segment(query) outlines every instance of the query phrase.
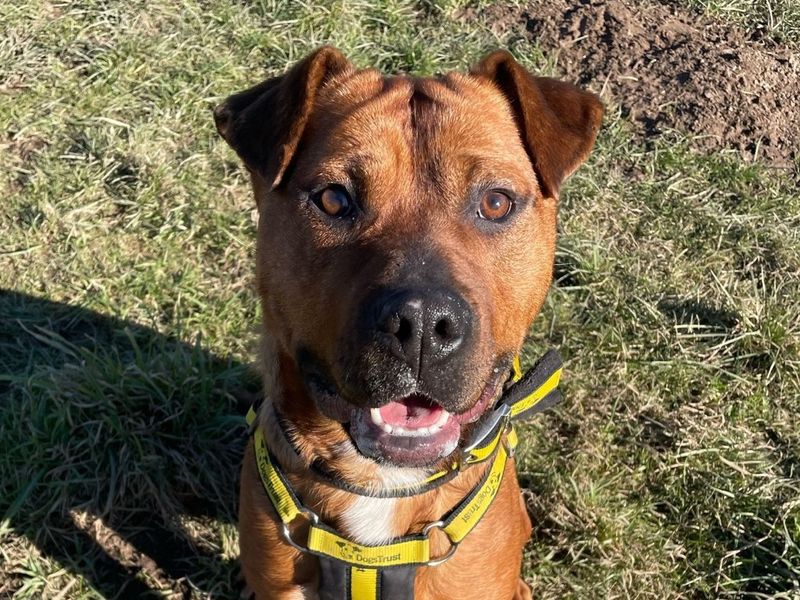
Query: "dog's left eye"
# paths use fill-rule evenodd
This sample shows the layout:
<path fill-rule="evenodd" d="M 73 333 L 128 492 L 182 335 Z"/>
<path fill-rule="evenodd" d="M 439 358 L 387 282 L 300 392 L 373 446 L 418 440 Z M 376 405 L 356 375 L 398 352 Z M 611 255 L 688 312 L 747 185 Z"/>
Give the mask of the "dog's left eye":
<path fill-rule="evenodd" d="M 484 193 L 479 204 L 477 214 L 480 218 L 491 221 L 497 221 L 501 220 L 510 214 L 514 206 L 514 202 L 509 196 L 502 192 L 494 190 L 491 190 Z"/>
<path fill-rule="evenodd" d="M 329 216 L 337 218 L 343 218 L 347 216 L 352 212 L 354 204 L 349 194 L 343 187 L 336 185 L 331 185 L 313 194 L 311 197 L 312 202 L 323 212 Z"/>

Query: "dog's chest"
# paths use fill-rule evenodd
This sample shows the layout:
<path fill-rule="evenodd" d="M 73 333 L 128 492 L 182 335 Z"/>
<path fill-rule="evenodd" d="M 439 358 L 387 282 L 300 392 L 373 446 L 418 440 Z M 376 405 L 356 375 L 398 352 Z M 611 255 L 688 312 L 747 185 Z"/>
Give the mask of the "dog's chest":
<path fill-rule="evenodd" d="M 378 498 L 366 496 L 357 496 L 354 502 L 347 508 L 343 512 L 341 519 L 343 530 L 354 541 L 362 544 L 373 545 L 386 543 L 393 538 L 395 511 L 397 499 L 393 498 Z"/>
<path fill-rule="evenodd" d="M 362 544 L 373 545 L 388 543 L 394 538 L 407 533 L 400 523 L 403 519 L 397 514 L 409 508 L 407 504 L 400 505 L 409 501 L 404 498 L 380 498 L 368 496 L 355 495 L 353 500 L 341 515 L 341 523 L 344 533 L 354 541 Z M 426 479 L 430 473 L 423 469 L 404 469 L 381 466 L 377 473 L 383 486 L 392 489 L 413 486 Z"/>

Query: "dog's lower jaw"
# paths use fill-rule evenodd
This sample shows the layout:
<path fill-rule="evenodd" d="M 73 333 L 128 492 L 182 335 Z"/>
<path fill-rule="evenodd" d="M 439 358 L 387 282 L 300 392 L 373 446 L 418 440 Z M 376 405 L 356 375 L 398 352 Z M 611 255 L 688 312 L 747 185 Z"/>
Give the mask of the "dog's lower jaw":
<path fill-rule="evenodd" d="M 452 417 L 435 433 L 422 436 L 405 436 L 385 431 L 370 418 L 370 411 L 362 410 L 356 412 L 350 426 L 350 435 L 360 452 L 367 457 L 380 461 L 389 460 L 394 464 L 401 463 L 407 467 L 427 467 L 450 455 L 456 449 L 460 435 L 460 426 Z"/>

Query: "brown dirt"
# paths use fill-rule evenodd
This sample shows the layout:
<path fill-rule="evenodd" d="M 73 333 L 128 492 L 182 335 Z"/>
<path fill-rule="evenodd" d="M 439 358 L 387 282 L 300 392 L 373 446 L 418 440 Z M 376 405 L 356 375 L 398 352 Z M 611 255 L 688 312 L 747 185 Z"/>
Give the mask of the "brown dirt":
<path fill-rule="evenodd" d="M 701 16 L 672 4 L 626 0 L 532 0 L 521 9 L 495 7 L 481 16 L 473 14 L 466 18 L 490 19 L 499 30 L 514 29 L 558 57 L 558 68 L 564 76 L 588 86 L 620 106 L 648 137 L 672 128 L 698 137 L 692 144 L 702 150 L 736 149 L 749 157 L 756 156 L 775 166 L 790 167 L 800 148 L 800 52 L 777 43 L 757 31 L 751 32 Z"/>

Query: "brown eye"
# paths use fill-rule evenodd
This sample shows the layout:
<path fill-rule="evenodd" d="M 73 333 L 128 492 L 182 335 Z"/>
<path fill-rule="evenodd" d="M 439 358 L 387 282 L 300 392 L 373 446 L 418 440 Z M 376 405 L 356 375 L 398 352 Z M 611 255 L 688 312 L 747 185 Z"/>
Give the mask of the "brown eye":
<path fill-rule="evenodd" d="M 332 217 L 341 218 L 351 214 L 353 203 L 347 191 L 343 188 L 339 186 L 329 186 L 318 192 L 312 196 L 312 200 L 316 206 L 326 214 Z"/>
<path fill-rule="evenodd" d="M 514 203 L 509 196 L 504 193 L 497 191 L 489 191 L 483 194 L 478 210 L 478 216 L 483 219 L 491 221 L 497 221 L 502 219 L 508 215 L 513 208 Z"/>

